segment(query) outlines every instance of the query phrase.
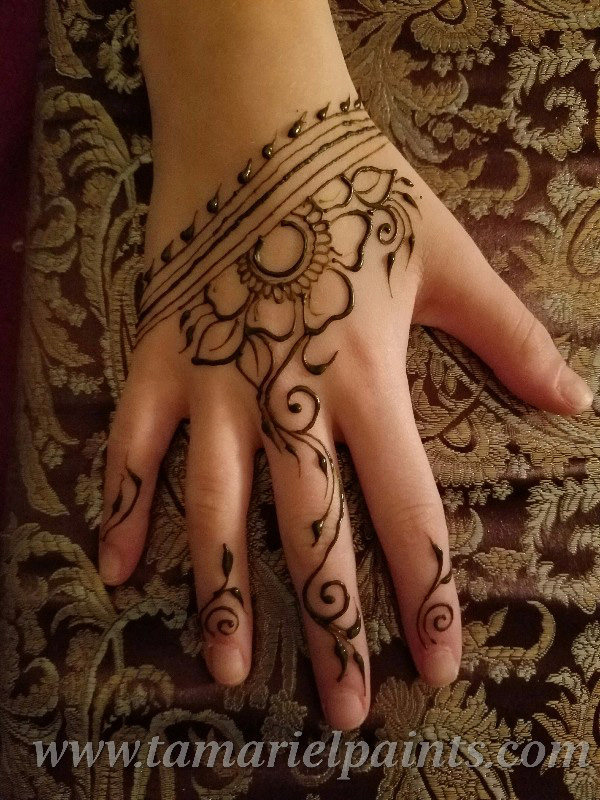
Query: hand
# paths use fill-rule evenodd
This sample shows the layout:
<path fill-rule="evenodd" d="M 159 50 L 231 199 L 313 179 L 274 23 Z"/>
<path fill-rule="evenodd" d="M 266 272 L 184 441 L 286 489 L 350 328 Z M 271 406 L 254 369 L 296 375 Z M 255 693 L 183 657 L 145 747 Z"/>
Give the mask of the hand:
<path fill-rule="evenodd" d="M 336 456 L 335 442 L 347 442 L 393 578 L 405 633 L 419 673 L 433 686 L 445 685 L 456 677 L 461 655 L 460 611 L 452 575 L 443 507 L 414 421 L 405 367 L 410 322 L 443 328 L 474 349 L 517 396 L 548 411 L 567 414 L 582 412 L 593 399 L 587 386 L 564 362 L 545 329 L 495 273 L 465 231 L 371 120 L 355 96 L 335 104 L 318 103 L 281 127 L 274 141 L 252 153 L 237 177 L 224 175 L 219 192 L 197 180 L 199 207 L 176 209 L 166 191 L 155 188 L 147 234 L 147 260 L 136 350 L 110 435 L 100 555 L 101 574 L 111 585 L 127 580 L 142 553 L 159 465 L 180 419 L 190 419 L 186 515 L 206 661 L 216 680 L 229 686 L 243 681 L 251 669 L 252 611 L 246 556 L 245 525 L 255 450 L 266 447 L 285 555 L 301 604 L 314 670 L 326 716 L 333 727 L 350 729 L 361 723 L 369 709 L 369 661 L 357 587 L 351 532 Z"/>

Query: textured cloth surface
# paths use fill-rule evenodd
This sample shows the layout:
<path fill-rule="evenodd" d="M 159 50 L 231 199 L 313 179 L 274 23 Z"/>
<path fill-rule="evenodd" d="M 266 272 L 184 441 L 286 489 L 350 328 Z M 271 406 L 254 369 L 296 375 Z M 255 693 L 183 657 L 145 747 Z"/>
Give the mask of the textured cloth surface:
<path fill-rule="evenodd" d="M 272 794 L 315 800 L 346 798 L 465 800 L 496 798 L 592 800 L 600 795 L 600 619 L 600 406 L 576 419 L 559 418 L 527 407 L 511 396 L 467 350 L 439 331 L 413 328 L 407 360 L 415 415 L 446 509 L 464 621 L 464 656 L 459 680 L 448 689 L 432 690 L 418 680 L 401 631 L 388 575 L 346 451 L 339 451 L 353 525 L 362 603 L 372 660 L 373 710 L 358 734 L 372 746 L 383 740 L 423 739 L 474 742 L 589 740 L 591 768 L 549 768 L 437 768 L 430 759 L 421 767 L 368 767 L 355 772 L 351 784 L 337 780 L 339 769 L 296 767 L 216 769 L 110 769 L 102 757 L 93 768 L 38 769 L 31 740 L 132 740 L 159 735 L 162 740 L 292 740 L 302 730 L 302 743 L 332 735 L 322 719 L 295 598 L 283 559 L 265 456 L 258 455 L 248 534 L 256 630 L 253 670 L 243 686 L 226 690 L 214 686 L 202 662 L 182 504 L 187 431 L 181 429 L 161 473 L 144 559 L 126 586 L 107 591 L 95 571 L 104 456 L 109 421 L 125 377 L 135 321 L 144 224 L 151 182 L 150 116 L 139 68 L 134 14 L 123 0 L 46 0 L 46 38 L 35 118 L 33 177 L 20 362 L 18 444 L 8 492 L 2 568 L 1 792 L 3 800 L 34 798 L 249 798 L 261 800 Z M 332 5 L 350 70 L 372 116 L 467 227 L 495 268 L 547 325 L 570 364 L 598 391 L 600 376 L 600 185 L 598 181 L 600 52 L 600 5 L 592 0 L 339 0 Z"/>

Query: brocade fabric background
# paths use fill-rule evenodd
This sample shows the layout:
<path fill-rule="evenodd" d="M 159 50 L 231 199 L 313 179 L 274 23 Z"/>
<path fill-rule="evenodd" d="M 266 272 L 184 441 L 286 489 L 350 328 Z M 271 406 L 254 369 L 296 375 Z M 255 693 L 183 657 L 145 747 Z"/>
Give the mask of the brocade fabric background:
<path fill-rule="evenodd" d="M 436 691 L 419 681 L 401 633 L 387 571 L 346 451 L 339 450 L 353 524 L 361 594 L 372 660 L 373 708 L 361 730 L 345 736 L 370 743 L 408 738 L 488 743 L 565 740 L 589 742 L 591 766 L 490 768 L 382 767 L 357 769 L 350 784 L 336 780 L 340 769 L 274 768 L 110 769 L 104 757 L 93 767 L 37 768 L 33 740 L 207 740 L 290 740 L 301 729 L 303 744 L 332 734 L 323 721 L 293 592 L 282 555 L 265 456 L 258 455 L 249 527 L 252 589 L 256 618 L 254 665 L 248 681 L 233 690 L 214 686 L 201 658 L 182 502 L 186 433 L 182 427 L 161 473 L 147 549 L 131 581 L 116 590 L 106 590 L 96 573 L 97 532 L 107 431 L 127 370 L 136 316 L 135 303 L 152 169 L 149 109 L 138 62 L 135 16 L 125 0 L 46 0 L 46 26 L 36 107 L 16 429 L 18 441 L 6 502 L 9 514 L 2 538 L 2 678 L 0 682 L 0 793 L 3 800 L 259 798 L 278 793 L 291 800 L 334 800 L 353 796 L 383 800 L 484 800 L 494 798 L 593 800 L 600 796 L 600 618 L 600 403 L 579 418 L 562 419 L 525 406 L 498 384 L 477 358 L 440 331 L 413 328 L 408 363 L 415 415 L 447 511 L 454 565 L 464 618 L 464 656 L 458 682 Z M 331 4 L 350 70 L 372 116 L 474 236 L 495 268 L 547 325 L 568 361 L 598 391 L 600 380 L 600 3 L 592 0 L 339 0 Z"/>

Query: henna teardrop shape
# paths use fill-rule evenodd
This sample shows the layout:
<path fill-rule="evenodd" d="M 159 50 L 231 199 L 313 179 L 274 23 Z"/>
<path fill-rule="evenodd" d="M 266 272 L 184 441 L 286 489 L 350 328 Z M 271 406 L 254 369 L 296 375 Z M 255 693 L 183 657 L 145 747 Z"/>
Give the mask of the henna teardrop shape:
<path fill-rule="evenodd" d="M 252 160 L 250 159 L 247 164 L 245 168 L 238 175 L 238 180 L 240 184 L 245 185 L 250 181 L 252 173 Z"/>
<path fill-rule="evenodd" d="M 292 126 L 288 132 L 288 137 L 293 139 L 298 137 L 302 131 L 307 116 L 305 112 Z"/>
<path fill-rule="evenodd" d="M 187 244 L 194 238 L 195 232 L 195 217 L 190 226 L 189 226 L 180 233 L 180 237 L 183 242 Z"/>
<path fill-rule="evenodd" d="M 219 210 L 219 191 L 218 189 L 214 196 L 208 202 L 206 206 L 208 212 L 212 214 L 217 214 Z"/>
<path fill-rule="evenodd" d="M 317 112 L 316 116 L 319 121 L 324 121 L 327 117 L 328 111 L 330 106 L 330 102 L 327 105 L 318 111 Z"/>

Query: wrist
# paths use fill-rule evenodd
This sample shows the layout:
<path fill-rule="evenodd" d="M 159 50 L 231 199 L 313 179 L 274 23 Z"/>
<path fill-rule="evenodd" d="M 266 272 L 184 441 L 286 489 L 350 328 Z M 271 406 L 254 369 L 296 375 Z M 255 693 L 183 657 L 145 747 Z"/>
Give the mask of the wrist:
<path fill-rule="evenodd" d="M 197 167 L 209 180 L 218 180 L 222 167 L 235 168 L 248 152 L 269 142 L 281 125 L 303 113 L 356 93 L 346 67 L 326 0 L 253 0 L 249 2 L 222 0 L 218 3 L 180 0 L 167 4 L 162 0 L 142 0 L 137 9 L 140 38 L 140 51 L 151 104 L 156 177 L 179 170 L 192 171 Z"/>
<path fill-rule="evenodd" d="M 243 156 L 233 161 L 231 152 L 222 161 L 214 157 L 217 147 L 199 164 L 197 153 L 187 158 L 181 156 L 171 169 L 164 168 L 169 159 L 162 160 L 163 168 L 157 170 L 155 165 L 152 198 L 146 229 L 146 255 L 151 261 L 159 251 L 161 238 L 165 242 L 168 234 L 174 230 L 188 228 L 189 220 L 216 213 L 228 199 L 253 186 L 259 181 L 262 168 L 269 164 L 271 174 L 286 178 L 280 183 L 288 188 L 294 183 L 287 177 L 301 180 L 304 172 L 299 171 L 310 164 L 311 181 L 321 174 L 314 171 L 318 158 L 331 156 L 332 147 L 341 145 L 349 150 L 351 168 L 360 162 L 361 153 L 369 155 L 375 141 L 377 152 L 383 148 L 386 140 L 370 118 L 359 95 L 355 93 L 340 100 L 310 107 L 300 115 L 291 116 L 276 128 L 269 138 L 257 139 L 261 146 L 253 147 L 249 144 L 253 139 L 252 135 L 241 138 Z M 301 138 L 304 145 L 294 162 L 293 140 L 306 134 L 306 138 Z M 269 196 L 269 204 L 277 206 L 277 196 Z"/>

